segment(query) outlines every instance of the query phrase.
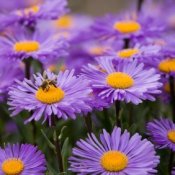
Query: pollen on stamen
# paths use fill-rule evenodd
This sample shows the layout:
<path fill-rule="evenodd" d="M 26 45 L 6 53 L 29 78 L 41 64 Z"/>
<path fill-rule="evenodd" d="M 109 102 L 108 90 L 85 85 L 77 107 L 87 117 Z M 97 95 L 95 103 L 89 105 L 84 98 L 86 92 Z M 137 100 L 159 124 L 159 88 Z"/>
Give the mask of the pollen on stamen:
<path fill-rule="evenodd" d="M 101 156 L 100 162 L 101 166 L 107 171 L 112 172 L 117 172 L 121 171 L 127 167 L 128 163 L 128 157 L 123 153 L 119 151 L 109 151 L 105 153 Z"/>
<path fill-rule="evenodd" d="M 20 159 L 14 158 L 10 159 L 5 160 L 2 164 L 2 168 L 1 166 L 3 172 L 5 173 L 3 174 L 10 175 L 20 175 L 22 172 L 24 168 L 24 164 L 23 163 Z"/>
<path fill-rule="evenodd" d="M 73 25 L 73 18 L 71 16 L 67 15 L 64 16 L 55 21 L 56 28 L 57 27 L 60 29 L 68 29 L 72 27 Z"/>
<path fill-rule="evenodd" d="M 17 42 L 14 44 L 13 49 L 17 52 L 31 52 L 38 51 L 40 48 L 40 43 L 36 41 L 21 41 Z"/>
<path fill-rule="evenodd" d="M 141 26 L 138 22 L 131 20 L 127 21 L 120 21 L 115 23 L 113 27 L 114 27 L 114 29 L 121 33 L 127 34 L 130 33 L 138 32 L 141 28 Z"/>
<path fill-rule="evenodd" d="M 139 53 L 139 50 L 137 49 L 132 49 L 128 48 L 130 49 L 124 49 L 117 52 L 117 56 L 121 58 L 129 58 Z"/>
<path fill-rule="evenodd" d="M 64 98 L 65 94 L 63 90 L 61 88 L 53 86 L 54 85 L 50 85 L 48 90 L 46 91 L 41 88 L 38 89 L 35 95 L 36 99 L 43 103 L 47 104 L 51 104 L 56 103 L 60 101 Z"/>
<path fill-rule="evenodd" d="M 158 66 L 160 71 L 161 71 L 166 73 L 175 72 L 175 59 L 168 59 L 161 61 Z"/>
<path fill-rule="evenodd" d="M 129 75 L 125 73 L 121 72 L 116 72 L 109 74 L 106 79 L 106 83 L 110 86 L 116 89 L 126 89 L 132 87 L 134 85 L 134 81 L 132 77 Z"/>
<path fill-rule="evenodd" d="M 102 55 L 107 49 L 108 48 L 104 47 L 100 46 L 102 47 L 98 46 L 96 47 L 94 47 L 90 48 L 89 52 L 91 53 L 89 54 L 96 55 Z"/>
<path fill-rule="evenodd" d="M 167 136 L 170 141 L 174 143 L 175 143 L 175 130 L 172 130 L 168 132 Z"/>
<path fill-rule="evenodd" d="M 30 7 L 26 8 L 23 10 L 17 10 L 16 13 L 17 15 L 21 16 L 25 14 L 25 15 L 29 15 L 30 13 L 34 13 L 34 14 L 38 12 L 40 8 L 38 5 L 37 5 Z"/>

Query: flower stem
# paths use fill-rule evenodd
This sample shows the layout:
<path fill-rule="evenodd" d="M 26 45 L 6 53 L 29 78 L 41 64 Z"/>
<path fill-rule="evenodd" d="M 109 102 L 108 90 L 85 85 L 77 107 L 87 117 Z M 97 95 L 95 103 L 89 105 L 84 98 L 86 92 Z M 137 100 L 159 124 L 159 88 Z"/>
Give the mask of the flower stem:
<path fill-rule="evenodd" d="M 174 158 L 174 152 L 172 151 L 170 151 L 169 165 L 168 169 L 169 168 L 168 170 L 169 172 L 170 175 L 172 170 Z"/>
<path fill-rule="evenodd" d="M 60 141 L 58 137 L 57 132 L 55 120 L 55 118 L 54 120 L 55 116 L 53 116 L 52 125 L 53 131 L 54 129 L 55 135 L 54 143 L 56 150 L 56 156 L 59 168 L 60 173 L 63 173 L 64 171 L 63 160 L 61 150 L 61 146 Z"/>
<path fill-rule="evenodd" d="M 137 9 L 138 12 L 140 12 L 143 4 L 144 0 L 138 0 Z"/>
<path fill-rule="evenodd" d="M 170 92 L 170 96 L 171 98 L 170 101 L 171 99 L 170 104 L 171 102 L 170 106 L 171 104 L 172 114 L 173 122 L 175 122 L 175 90 L 174 77 L 170 75 L 169 78 Z M 174 153 L 172 150 L 170 154 L 169 165 L 169 171 L 171 175 L 171 171 L 173 166 L 174 157 Z"/>
<path fill-rule="evenodd" d="M 116 125 L 119 127 L 121 127 L 120 114 L 120 110 L 121 106 L 120 101 L 117 100 L 115 103 L 116 117 Z"/>
<path fill-rule="evenodd" d="M 31 63 L 31 59 L 29 58 L 24 61 L 25 67 L 25 77 L 28 79 L 30 79 Z"/>
<path fill-rule="evenodd" d="M 125 38 L 124 41 L 124 47 L 122 48 L 126 49 L 129 48 L 130 43 L 130 39 L 129 38 Z"/>
<path fill-rule="evenodd" d="M 105 129 L 109 132 L 111 132 L 112 128 L 109 115 L 108 114 L 108 109 L 104 108 L 103 112 L 105 125 Z"/>
<path fill-rule="evenodd" d="M 175 90 L 174 77 L 170 75 L 169 80 L 170 89 L 171 103 L 172 112 L 173 118 L 173 122 L 175 122 Z"/>
<path fill-rule="evenodd" d="M 92 132 L 92 121 L 90 113 L 88 113 L 87 116 L 84 117 L 87 130 L 90 135 Z"/>

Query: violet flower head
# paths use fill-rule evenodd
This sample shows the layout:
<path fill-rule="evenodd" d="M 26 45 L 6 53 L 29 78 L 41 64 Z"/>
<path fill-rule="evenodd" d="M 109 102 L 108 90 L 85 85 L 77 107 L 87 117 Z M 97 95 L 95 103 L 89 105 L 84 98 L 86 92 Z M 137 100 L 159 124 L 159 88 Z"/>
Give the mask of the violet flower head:
<path fill-rule="evenodd" d="M 146 37 L 150 37 L 160 35 L 161 32 L 164 31 L 164 27 L 159 21 L 152 17 L 148 17 L 143 14 L 138 15 L 140 16 L 134 15 L 126 15 L 125 17 L 121 16 L 113 15 L 108 15 L 96 20 L 90 29 L 93 34 L 94 37 L 105 39 L 106 38 L 125 39 L 140 39 Z"/>
<path fill-rule="evenodd" d="M 40 175 L 44 175 L 46 170 L 46 162 L 45 157 L 42 152 L 38 150 L 38 148 L 32 145 L 28 144 L 14 144 L 12 145 L 8 144 L 4 149 L 0 148 L 0 172 L 1 175 L 8 174 L 27 175 L 31 174 Z"/>
<path fill-rule="evenodd" d="M 120 47 L 114 48 L 116 47 L 111 47 L 111 48 L 107 50 L 107 54 L 111 56 L 114 56 L 116 60 L 117 59 L 130 60 L 136 59 L 140 62 L 144 62 L 144 60 L 146 60 L 151 57 L 151 58 L 157 56 L 159 53 L 160 55 L 161 47 L 156 45 L 151 44 L 137 43 L 138 44 L 133 44 L 127 48 L 123 49 L 125 47 Z"/>
<path fill-rule="evenodd" d="M 174 151 L 175 151 L 175 125 L 170 119 L 166 119 L 160 118 L 162 119 L 156 119 L 148 123 L 147 126 L 148 135 L 149 135 L 152 141 L 159 149 L 168 148 Z"/>
<path fill-rule="evenodd" d="M 37 121 L 44 117 L 44 121 L 48 120 L 50 125 L 51 123 L 52 117 L 67 119 L 70 118 L 75 120 L 78 114 L 86 113 L 92 110 L 88 102 L 90 100 L 89 95 L 92 92 L 90 87 L 88 85 L 88 81 L 82 77 L 78 77 L 74 75 L 74 70 L 65 70 L 67 71 L 61 72 L 57 75 L 48 71 L 44 73 L 43 77 L 40 73 L 34 76 L 35 82 L 26 79 L 25 78 L 23 82 L 17 81 L 17 84 L 12 87 L 9 93 L 9 99 L 10 111 L 12 111 L 12 117 L 24 110 L 33 111 L 32 116 L 25 122 L 29 122 L 33 120 Z"/>
<path fill-rule="evenodd" d="M 38 21 L 39 20 L 53 20 L 58 18 L 63 15 L 68 11 L 67 8 L 67 1 L 65 0 L 51 0 L 53 1 L 48 0 L 44 0 L 44 1 L 36 3 L 37 4 L 24 8 L 18 8 L 9 13 L 8 12 L 4 13 L 8 16 L 9 14 L 9 18 L 13 18 L 14 19 L 13 23 L 20 24 L 22 24 L 30 28 L 35 28 L 36 24 Z"/>
<path fill-rule="evenodd" d="M 43 31 L 37 30 L 33 33 L 30 32 L 24 29 L 16 28 L 9 35 L 9 33 L 5 36 L 1 36 L 0 39 L 0 45 L 1 49 L 0 52 L 0 56 L 7 58 L 7 59 L 20 60 L 31 58 L 38 60 L 44 63 L 50 61 L 54 59 L 58 59 L 60 57 L 67 55 L 67 51 L 65 50 L 69 47 L 65 39 L 61 38 L 51 31 Z"/>
<path fill-rule="evenodd" d="M 98 140 L 94 134 L 88 135 L 87 139 L 78 141 L 75 148 L 73 148 L 72 155 L 69 159 L 70 165 L 69 170 L 79 175 L 99 174 L 108 175 L 132 174 L 133 175 L 145 175 L 152 174 L 157 172 L 156 168 L 159 162 L 159 156 L 157 156 L 153 144 L 146 139 L 142 139 L 142 137 L 137 133 L 132 136 L 126 129 L 123 134 L 120 128 L 115 127 L 113 130 L 111 135 L 104 130 L 102 134 L 100 134 L 100 140 Z"/>
<path fill-rule="evenodd" d="M 5 60 L 2 58 L 0 58 L 0 83 L 1 81 L 0 86 L 0 101 L 6 100 L 5 99 L 7 96 L 8 91 L 11 86 L 12 88 L 12 86 L 17 79 L 20 80 L 24 78 L 24 75 L 22 70 L 19 65 L 19 62 L 9 61 L 10 60 Z"/>
<path fill-rule="evenodd" d="M 98 63 L 97 65 L 93 65 L 89 64 L 88 67 L 84 67 L 83 71 L 85 75 L 89 80 L 94 91 L 97 91 L 99 97 L 107 100 L 110 104 L 117 100 L 121 101 L 125 101 L 127 103 L 131 102 L 135 104 L 139 104 L 144 100 L 151 100 L 151 101 L 155 100 L 155 95 L 161 92 L 159 89 L 162 85 L 159 81 L 160 79 L 160 75 L 156 73 L 155 69 L 144 69 L 144 64 L 140 64 L 135 60 L 132 62 L 121 61 L 117 61 L 113 60 L 113 57 L 101 57 L 97 59 Z"/>

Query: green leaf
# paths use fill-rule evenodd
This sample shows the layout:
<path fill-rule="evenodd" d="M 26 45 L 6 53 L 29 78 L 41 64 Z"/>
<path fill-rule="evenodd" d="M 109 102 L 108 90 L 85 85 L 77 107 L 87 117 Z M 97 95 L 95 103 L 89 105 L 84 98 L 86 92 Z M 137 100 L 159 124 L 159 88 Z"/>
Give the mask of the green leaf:
<path fill-rule="evenodd" d="M 56 149 L 54 145 L 49 139 L 42 129 L 41 128 L 41 132 L 44 137 L 46 140 L 49 146 L 49 147 L 55 151 L 56 151 Z"/>
<path fill-rule="evenodd" d="M 68 156 L 69 144 L 69 138 L 67 137 L 64 142 L 63 145 L 62 150 L 63 164 L 65 171 L 67 168 L 67 160 Z"/>
<path fill-rule="evenodd" d="M 62 128 L 59 136 L 58 138 L 60 141 L 63 136 L 63 134 L 65 130 L 67 127 L 68 126 L 63 126 Z"/>

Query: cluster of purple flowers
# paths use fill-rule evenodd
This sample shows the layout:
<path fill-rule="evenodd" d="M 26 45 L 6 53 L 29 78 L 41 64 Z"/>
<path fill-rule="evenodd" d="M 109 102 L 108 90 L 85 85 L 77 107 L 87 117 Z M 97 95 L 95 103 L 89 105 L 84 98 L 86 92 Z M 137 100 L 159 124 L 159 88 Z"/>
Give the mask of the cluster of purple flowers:
<path fill-rule="evenodd" d="M 175 112 L 175 43 L 174 39 L 175 19 L 175 14 L 172 7 L 173 1 L 169 0 L 165 2 L 139 1 L 142 5 L 141 9 L 134 8 L 120 14 L 110 14 L 97 18 L 69 13 L 66 0 L 43 0 L 35 2 L 17 3 L 12 5 L 9 10 L 0 10 L 0 32 L 0 103 L 8 103 L 10 116 L 17 116 L 23 111 L 28 111 L 29 115 L 25 123 L 42 120 L 51 127 L 59 120 L 76 119 L 79 115 L 85 118 L 96 110 L 101 111 L 116 106 L 116 116 L 118 103 L 137 105 L 146 101 L 161 100 L 163 104 L 171 103 Z M 85 140 L 80 139 L 72 151 L 72 155 L 69 159 L 69 171 L 81 175 L 143 175 L 154 174 L 158 172 L 157 167 L 160 162 L 160 157 L 156 154 L 156 149 L 170 149 L 173 153 L 175 149 L 175 123 L 169 118 L 161 118 L 148 122 L 146 126 L 147 134 L 150 138 L 151 142 L 137 133 L 131 135 L 129 131 L 121 126 L 115 126 L 110 135 L 104 128 L 99 140 L 92 131 Z M 26 144 L 9 144 L 4 149 L 0 149 L 0 175 L 43 175 L 46 170 L 46 161 L 44 155 L 33 146 Z M 160 14 L 164 8 L 171 10 L 165 15 Z M 172 167 L 171 165 L 172 174 L 175 174 Z"/>

